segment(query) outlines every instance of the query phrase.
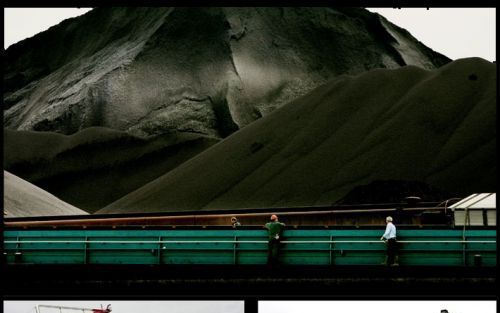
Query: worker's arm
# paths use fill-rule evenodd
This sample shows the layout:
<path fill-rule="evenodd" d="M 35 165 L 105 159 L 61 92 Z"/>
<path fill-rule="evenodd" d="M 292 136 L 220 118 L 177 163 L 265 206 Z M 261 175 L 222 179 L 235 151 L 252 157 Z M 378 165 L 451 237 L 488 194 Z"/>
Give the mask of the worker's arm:
<path fill-rule="evenodd" d="M 383 240 L 387 238 L 389 234 L 390 230 L 390 224 L 387 224 L 385 232 L 381 238 L 379 239 L 382 240 Z"/>

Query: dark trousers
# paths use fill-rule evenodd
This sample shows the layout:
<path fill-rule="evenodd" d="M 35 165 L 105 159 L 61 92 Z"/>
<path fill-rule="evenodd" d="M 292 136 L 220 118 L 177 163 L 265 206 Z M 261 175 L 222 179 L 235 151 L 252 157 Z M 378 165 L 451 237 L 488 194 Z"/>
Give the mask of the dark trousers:
<path fill-rule="evenodd" d="M 396 239 L 394 238 L 392 238 L 387 240 L 387 265 L 391 265 L 394 264 L 395 258 L 397 254 L 398 250 L 398 244 Z"/>
<path fill-rule="evenodd" d="M 280 244 L 280 240 L 275 239 L 271 239 L 268 244 L 268 265 L 274 266 L 278 264 L 278 260 Z"/>

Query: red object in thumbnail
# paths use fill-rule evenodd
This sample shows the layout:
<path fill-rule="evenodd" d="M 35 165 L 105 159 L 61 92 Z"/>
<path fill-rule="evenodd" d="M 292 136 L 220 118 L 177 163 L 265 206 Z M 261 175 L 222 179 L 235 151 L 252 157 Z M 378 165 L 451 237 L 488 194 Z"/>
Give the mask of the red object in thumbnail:
<path fill-rule="evenodd" d="M 110 313 L 112 311 L 111 306 L 109 303 L 106 308 L 107 309 L 92 309 L 93 313 Z"/>

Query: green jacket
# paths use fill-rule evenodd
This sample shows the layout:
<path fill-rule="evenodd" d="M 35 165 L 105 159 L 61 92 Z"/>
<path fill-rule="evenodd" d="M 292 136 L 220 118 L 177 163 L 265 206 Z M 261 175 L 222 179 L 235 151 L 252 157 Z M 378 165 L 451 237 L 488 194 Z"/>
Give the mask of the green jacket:
<path fill-rule="evenodd" d="M 269 230 L 268 231 L 269 240 L 276 239 L 281 239 L 283 230 L 285 226 L 285 224 L 280 222 L 268 222 L 270 223 L 266 223 L 264 227 Z"/>

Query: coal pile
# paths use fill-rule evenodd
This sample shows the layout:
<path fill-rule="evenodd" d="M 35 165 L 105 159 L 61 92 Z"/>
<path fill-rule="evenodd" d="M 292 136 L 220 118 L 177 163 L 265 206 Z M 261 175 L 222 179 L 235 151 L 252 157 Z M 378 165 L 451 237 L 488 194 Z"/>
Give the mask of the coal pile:
<path fill-rule="evenodd" d="M 418 181 L 441 190 L 464 196 L 477 191 L 494 192 L 496 183 L 496 66 L 480 58 L 458 60 L 437 70 L 430 71 L 411 66 L 393 70 L 376 69 L 353 77 L 337 78 L 255 122 L 161 177 L 106 207 L 99 213 L 180 210 L 203 210 L 256 207 L 328 205 L 341 199 L 353 189 L 380 180 Z"/>
<path fill-rule="evenodd" d="M 4 217 L 22 217 L 43 216 L 66 215 L 83 215 L 87 213 L 59 199 L 45 191 L 4 170 Z"/>
<path fill-rule="evenodd" d="M 6 52 L 4 82 L 4 126 L 12 130 L 50 131 L 69 135 L 92 126 L 105 127 L 144 137 L 175 131 L 201 133 L 209 136 L 223 138 L 331 79 L 342 74 L 355 74 L 375 68 L 395 68 L 406 65 L 413 65 L 428 69 L 439 67 L 451 60 L 426 47 L 407 32 L 379 16 L 364 9 L 341 8 L 97 8 L 80 17 L 67 20 L 38 35 L 9 47 Z"/>

